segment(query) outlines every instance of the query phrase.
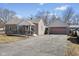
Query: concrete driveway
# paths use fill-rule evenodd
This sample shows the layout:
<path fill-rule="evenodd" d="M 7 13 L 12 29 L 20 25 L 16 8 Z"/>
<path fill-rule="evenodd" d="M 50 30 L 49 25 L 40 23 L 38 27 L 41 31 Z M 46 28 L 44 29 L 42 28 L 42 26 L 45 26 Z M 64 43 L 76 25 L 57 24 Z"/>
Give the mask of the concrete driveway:
<path fill-rule="evenodd" d="M 61 56 L 65 55 L 65 50 L 67 46 L 68 42 L 67 40 L 67 36 L 65 35 L 45 35 L 43 36 L 31 37 L 25 40 L 23 40 L 11 43 L 7 44 L 0 44 L 0 55 L 3 56 Z"/>

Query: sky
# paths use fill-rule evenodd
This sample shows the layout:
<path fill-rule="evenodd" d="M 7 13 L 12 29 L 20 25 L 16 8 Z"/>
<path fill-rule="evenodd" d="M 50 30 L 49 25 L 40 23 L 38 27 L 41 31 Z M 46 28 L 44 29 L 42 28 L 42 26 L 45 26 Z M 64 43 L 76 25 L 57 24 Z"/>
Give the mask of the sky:
<path fill-rule="evenodd" d="M 0 8 L 5 8 L 16 12 L 16 15 L 19 17 L 29 17 L 30 15 L 34 15 L 39 11 L 43 11 L 41 10 L 47 11 L 51 12 L 50 13 L 51 16 L 53 14 L 62 15 L 63 11 L 65 11 L 68 7 L 72 7 L 75 12 L 78 13 L 79 13 L 79 4 L 77 3 L 0 3 Z"/>

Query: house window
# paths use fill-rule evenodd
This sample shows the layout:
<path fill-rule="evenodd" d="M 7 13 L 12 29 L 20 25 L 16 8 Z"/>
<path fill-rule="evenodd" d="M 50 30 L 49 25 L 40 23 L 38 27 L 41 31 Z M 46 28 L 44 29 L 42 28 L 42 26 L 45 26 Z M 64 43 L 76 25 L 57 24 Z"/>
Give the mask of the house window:
<path fill-rule="evenodd" d="M 15 26 L 9 26 L 9 30 L 13 31 L 17 31 L 17 27 Z"/>

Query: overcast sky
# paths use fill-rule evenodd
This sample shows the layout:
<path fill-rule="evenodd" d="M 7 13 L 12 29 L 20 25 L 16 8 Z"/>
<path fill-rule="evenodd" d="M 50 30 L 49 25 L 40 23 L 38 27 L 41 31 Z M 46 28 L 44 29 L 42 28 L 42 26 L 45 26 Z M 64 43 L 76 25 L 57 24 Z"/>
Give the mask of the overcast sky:
<path fill-rule="evenodd" d="M 79 4 L 75 3 L 71 4 L 62 3 L 58 4 L 60 3 L 47 3 L 49 4 L 45 3 L 47 4 L 41 3 L 34 3 L 36 4 L 32 3 L 24 3 L 26 4 L 22 3 L 15 3 L 17 4 L 13 3 L 12 4 L 10 3 L 11 4 L 7 3 L 2 4 L 4 3 L 1 4 L 0 2 L 0 8 L 7 8 L 8 9 L 16 12 L 17 16 L 22 17 L 27 17 L 31 15 L 35 15 L 38 11 L 42 11 L 43 10 L 48 11 L 52 14 L 54 14 L 61 15 L 63 11 L 67 9 L 67 8 L 71 6 L 75 11 L 77 13 L 79 13 Z"/>

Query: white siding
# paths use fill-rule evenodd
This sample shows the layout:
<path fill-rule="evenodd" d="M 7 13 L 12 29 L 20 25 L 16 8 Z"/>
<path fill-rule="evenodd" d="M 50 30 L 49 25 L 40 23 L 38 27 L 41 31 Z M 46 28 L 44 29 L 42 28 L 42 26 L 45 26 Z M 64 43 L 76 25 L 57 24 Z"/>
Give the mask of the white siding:
<path fill-rule="evenodd" d="M 44 24 L 42 20 L 40 20 L 40 22 L 38 24 L 38 35 L 44 35 L 45 29 L 45 28 Z"/>

